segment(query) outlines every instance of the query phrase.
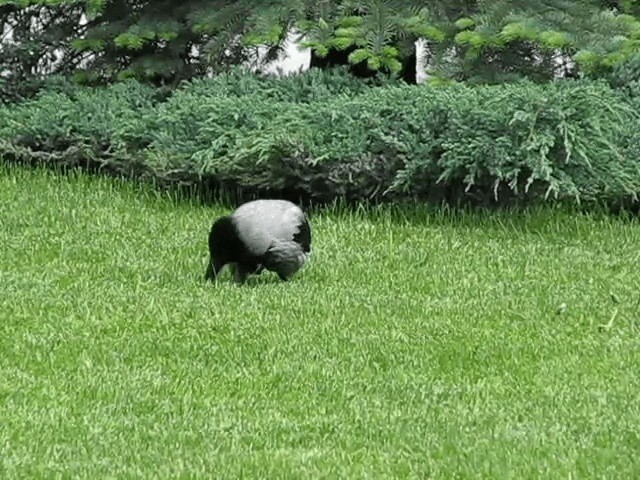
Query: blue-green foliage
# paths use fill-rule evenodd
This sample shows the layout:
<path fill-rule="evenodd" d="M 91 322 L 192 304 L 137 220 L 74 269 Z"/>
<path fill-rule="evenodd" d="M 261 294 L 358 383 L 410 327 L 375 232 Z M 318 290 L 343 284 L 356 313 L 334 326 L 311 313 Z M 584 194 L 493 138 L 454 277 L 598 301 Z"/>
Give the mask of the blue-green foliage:
<path fill-rule="evenodd" d="M 70 148 L 77 162 L 90 161 L 128 169 L 131 164 L 143 166 L 146 173 L 169 182 L 194 183 L 208 177 L 217 183 L 258 190 L 294 189 L 320 201 L 342 196 L 357 199 L 403 196 L 456 200 L 466 196 L 482 202 L 510 198 L 630 201 L 640 192 L 640 115 L 629 96 L 600 81 L 566 81 L 540 85 L 525 83 L 495 86 L 449 86 L 367 85 L 341 72 L 312 71 L 282 79 L 260 77 L 237 71 L 211 79 L 186 83 L 161 102 L 155 90 L 133 82 L 103 88 L 48 91 L 25 103 L 0 109 L 0 155 L 8 158 L 44 154 L 52 162 L 69 163 Z"/>

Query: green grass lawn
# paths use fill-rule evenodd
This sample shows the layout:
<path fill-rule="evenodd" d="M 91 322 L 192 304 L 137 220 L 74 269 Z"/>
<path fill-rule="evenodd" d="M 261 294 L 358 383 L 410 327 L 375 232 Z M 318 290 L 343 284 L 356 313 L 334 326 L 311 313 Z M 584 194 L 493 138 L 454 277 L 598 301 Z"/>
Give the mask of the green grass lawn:
<path fill-rule="evenodd" d="M 313 214 L 314 254 L 311 263 L 288 284 L 268 272 L 238 288 L 227 272 L 216 286 L 202 282 L 207 254 L 206 239 L 212 220 L 227 210 L 179 203 L 137 187 L 107 180 L 0 167 L 0 478 L 345 478 L 536 478 L 633 478 L 640 470 L 640 224 L 610 218 L 547 210 L 515 215 L 377 211 L 327 212 Z"/>

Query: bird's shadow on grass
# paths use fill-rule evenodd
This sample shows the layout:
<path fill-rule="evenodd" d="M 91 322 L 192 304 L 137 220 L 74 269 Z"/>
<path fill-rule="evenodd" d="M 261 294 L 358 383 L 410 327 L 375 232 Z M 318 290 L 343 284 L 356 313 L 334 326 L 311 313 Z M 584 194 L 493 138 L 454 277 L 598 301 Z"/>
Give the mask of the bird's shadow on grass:
<path fill-rule="evenodd" d="M 276 274 L 264 273 L 258 275 L 252 275 L 248 277 L 242 286 L 254 288 L 266 285 L 285 284 L 295 281 L 292 279 L 286 282 L 282 281 Z"/>
<path fill-rule="evenodd" d="M 263 273 L 259 275 L 250 275 L 243 284 L 237 284 L 234 280 L 232 275 L 223 275 L 213 282 L 209 281 L 205 281 L 207 285 L 214 287 L 219 284 L 223 285 L 232 285 L 244 288 L 257 288 L 269 285 L 284 285 L 296 283 L 296 276 L 287 281 L 282 280 L 275 274 Z"/>

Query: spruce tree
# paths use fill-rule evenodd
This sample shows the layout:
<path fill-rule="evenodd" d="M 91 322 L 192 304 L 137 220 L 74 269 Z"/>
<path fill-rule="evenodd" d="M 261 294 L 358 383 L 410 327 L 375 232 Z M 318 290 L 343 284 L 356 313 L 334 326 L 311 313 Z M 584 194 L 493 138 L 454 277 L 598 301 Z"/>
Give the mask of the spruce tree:
<path fill-rule="evenodd" d="M 57 52 L 61 52 L 55 71 L 67 74 L 74 71 L 76 79 L 83 82 L 106 82 L 133 77 L 160 85 L 174 85 L 184 79 L 212 75 L 253 58 L 257 48 L 266 48 L 265 62 L 273 61 L 281 54 L 291 32 L 296 32 L 302 43 L 311 49 L 312 66 L 327 68 L 337 64 L 348 64 L 355 75 L 367 77 L 377 73 L 399 75 L 410 83 L 415 83 L 415 40 L 426 40 L 425 61 L 433 78 L 442 81 L 500 82 L 522 78 L 545 81 L 554 77 L 587 73 L 598 75 L 634 56 L 640 49 L 639 0 L 515 0 L 400 1 L 396 0 L 230 0 L 186 0 L 179 2 L 165 0 L 0 0 L 0 21 L 5 29 L 10 24 L 14 30 L 15 43 L 3 43 L 0 56 L 0 68 L 17 79 L 33 74 Z M 88 19 L 84 25 L 78 22 L 82 14 Z"/>

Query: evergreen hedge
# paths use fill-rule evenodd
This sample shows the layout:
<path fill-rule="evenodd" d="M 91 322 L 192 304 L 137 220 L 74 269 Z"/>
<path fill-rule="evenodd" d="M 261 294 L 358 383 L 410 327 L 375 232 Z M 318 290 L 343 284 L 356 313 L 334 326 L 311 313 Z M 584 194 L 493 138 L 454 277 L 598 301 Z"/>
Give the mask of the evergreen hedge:
<path fill-rule="evenodd" d="M 0 157 L 14 160 L 99 166 L 172 185 L 206 185 L 268 195 L 284 195 L 322 202 L 341 197 L 349 200 L 414 198 L 436 201 L 471 201 L 484 204 L 517 200 L 564 199 L 581 202 L 634 203 L 640 190 L 640 114 L 629 96 L 600 81 L 564 81 L 541 85 L 527 83 L 493 86 L 456 85 L 443 87 L 364 84 L 341 71 L 327 73 L 312 70 L 300 75 L 279 79 L 234 72 L 211 79 L 188 82 L 168 96 L 134 81 L 102 88 L 75 87 L 43 92 L 27 102 L 0 107 Z"/>

